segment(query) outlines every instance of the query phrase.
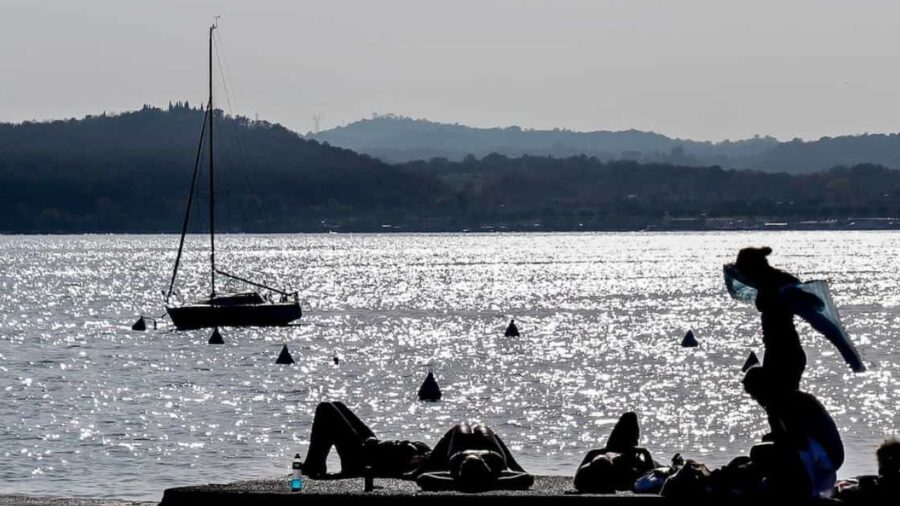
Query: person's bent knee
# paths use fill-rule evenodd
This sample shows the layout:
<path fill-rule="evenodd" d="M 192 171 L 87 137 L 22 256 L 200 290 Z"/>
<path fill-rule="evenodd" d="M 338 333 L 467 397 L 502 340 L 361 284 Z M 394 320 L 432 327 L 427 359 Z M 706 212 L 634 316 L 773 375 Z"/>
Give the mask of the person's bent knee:
<path fill-rule="evenodd" d="M 320 416 L 324 416 L 331 413 L 335 412 L 337 408 L 334 405 L 334 403 L 328 402 L 320 402 L 317 406 L 315 412 L 316 417 Z"/>

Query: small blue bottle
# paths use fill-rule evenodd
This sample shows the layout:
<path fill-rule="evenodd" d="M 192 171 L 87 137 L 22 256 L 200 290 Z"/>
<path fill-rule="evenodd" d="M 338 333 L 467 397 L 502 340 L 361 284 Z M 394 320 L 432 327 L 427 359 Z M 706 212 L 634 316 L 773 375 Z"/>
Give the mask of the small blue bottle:
<path fill-rule="evenodd" d="M 296 453 L 292 463 L 291 492 L 297 492 L 301 491 L 303 487 L 302 470 L 302 461 L 299 453 Z"/>

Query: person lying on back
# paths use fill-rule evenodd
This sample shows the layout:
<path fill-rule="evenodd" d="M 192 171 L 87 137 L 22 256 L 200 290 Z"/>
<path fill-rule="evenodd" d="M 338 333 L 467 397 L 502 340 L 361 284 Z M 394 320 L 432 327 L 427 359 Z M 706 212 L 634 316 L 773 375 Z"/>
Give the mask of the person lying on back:
<path fill-rule="evenodd" d="M 533 484 L 533 477 L 520 466 L 501 439 L 488 426 L 463 423 L 450 428 L 435 446 L 429 457 L 417 471 L 413 473 L 419 486 L 426 491 L 458 490 L 469 492 L 475 492 L 491 490 L 525 490 Z"/>
<path fill-rule="evenodd" d="M 318 405 L 314 416 L 307 455 L 302 467 L 303 473 L 313 478 L 322 478 L 327 476 L 326 459 L 333 445 L 336 449 L 341 461 L 341 473 L 336 477 L 355 477 L 362 476 L 366 467 L 370 467 L 375 476 L 384 477 L 404 478 L 411 471 L 415 470 L 425 462 L 430 453 L 430 448 L 424 443 L 416 441 L 396 440 L 379 440 L 372 430 L 341 402 L 323 402 Z"/>

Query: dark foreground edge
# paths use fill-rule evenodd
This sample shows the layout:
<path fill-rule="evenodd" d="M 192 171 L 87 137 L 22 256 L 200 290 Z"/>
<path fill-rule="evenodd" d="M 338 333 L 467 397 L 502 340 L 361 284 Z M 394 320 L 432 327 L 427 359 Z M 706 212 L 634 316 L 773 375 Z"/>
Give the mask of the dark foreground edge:
<path fill-rule="evenodd" d="M 680 504 L 680 501 L 671 501 L 659 496 L 624 493 L 613 495 L 578 494 L 573 491 L 570 477 L 556 476 L 537 476 L 533 487 L 527 491 L 499 491 L 475 494 L 448 492 L 433 493 L 420 491 L 414 482 L 389 479 L 375 479 L 375 491 L 363 492 L 363 479 L 323 480 L 307 480 L 301 492 L 291 493 L 288 487 L 288 479 L 252 481 L 172 488 L 164 492 L 161 506 L 193 506 L 199 504 L 231 505 L 248 504 L 269 506 L 286 505 L 322 505 L 349 504 L 355 506 L 407 505 L 428 506 L 451 505 L 475 506 L 504 504 L 531 505 L 548 505 L 553 504 L 606 506 L 619 504 L 632 506 Z M 816 504 L 841 504 L 834 501 L 816 501 Z M 727 501 L 729 505 L 741 502 Z"/>

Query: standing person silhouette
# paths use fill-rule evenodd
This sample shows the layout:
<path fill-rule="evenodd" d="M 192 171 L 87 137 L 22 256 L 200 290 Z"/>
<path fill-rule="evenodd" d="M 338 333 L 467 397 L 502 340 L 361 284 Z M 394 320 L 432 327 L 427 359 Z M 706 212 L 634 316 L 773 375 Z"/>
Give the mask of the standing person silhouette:
<path fill-rule="evenodd" d="M 757 290 L 755 305 L 761 314 L 762 336 L 765 352 L 762 366 L 766 369 L 773 386 L 787 391 L 798 390 L 807 362 L 794 322 L 794 313 L 781 293 L 783 287 L 800 283 L 799 279 L 788 273 L 770 266 L 766 258 L 773 250 L 768 247 L 757 248 L 749 247 L 740 250 L 734 265 L 739 276 L 739 281 Z M 821 305 L 821 301 L 814 296 L 800 292 L 793 296 L 809 298 L 808 304 Z"/>

